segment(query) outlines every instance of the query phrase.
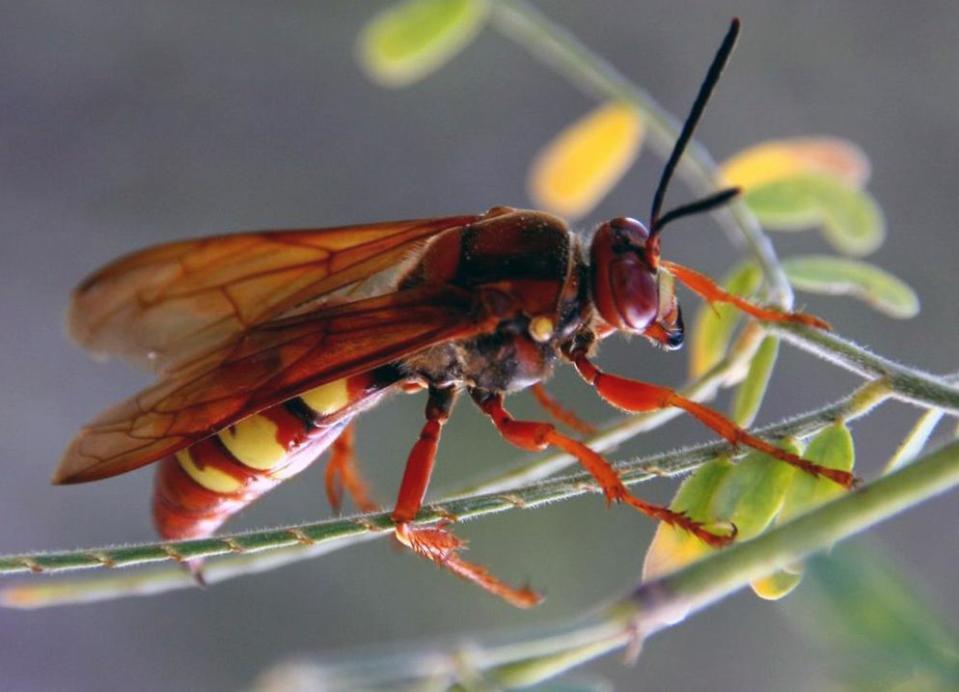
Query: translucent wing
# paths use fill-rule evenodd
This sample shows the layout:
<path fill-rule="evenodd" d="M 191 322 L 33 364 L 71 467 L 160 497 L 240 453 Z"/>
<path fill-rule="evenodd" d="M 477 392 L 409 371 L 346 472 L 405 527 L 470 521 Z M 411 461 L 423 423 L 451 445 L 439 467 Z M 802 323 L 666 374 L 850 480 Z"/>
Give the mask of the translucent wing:
<path fill-rule="evenodd" d="M 477 334 L 496 326 L 477 307 L 475 297 L 457 288 L 413 288 L 334 307 L 325 307 L 253 327 L 221 347 L 165 373 L 158 383 L 101 414 L 78 434 L 69 447 L 55 475 L 54 483 L 71 483 L 89 481 L 114 475 L 148 464 L 211 435 L 253 413 L 286 400 L 313 387 L 392 362 L 436 344 Z"/>
<path fill-rule="evenodd" d="M 161 369 L 171 363 L 218 345 L 239 333 L 301 305 L 365 279 L 397 263 L 417 245 L 444 230 L 474 222 L 481 217 L 470 215 L 430 219 L 409 220 L 315 230 L 273 231 L 220 236 L 156 246 L 119 259 L 92 275 L 75 290 L 68 315 L 69 334 L 82 346 L 100 356 L 118 356 L 143 367 Z"/>

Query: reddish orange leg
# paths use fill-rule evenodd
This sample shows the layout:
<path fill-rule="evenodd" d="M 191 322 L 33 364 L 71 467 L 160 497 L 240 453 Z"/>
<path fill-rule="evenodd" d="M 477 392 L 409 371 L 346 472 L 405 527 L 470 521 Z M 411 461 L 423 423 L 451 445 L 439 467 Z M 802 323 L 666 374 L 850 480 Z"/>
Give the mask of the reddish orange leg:
<path fill-rule="evenodd" d="M 720 547 L 732 541 L 736 534 L 718 535 L 709 531 L 700 523 L 679 512 L 643 501 L 630 494 L 617 473 L 607 460 L 587 446 L 558 432 L 553 425 L 541 422 L 515 420 L 504 408 L 502 395 L 478 390 L 471 390 L 471 394 L 483 412 L 489 416 L 499 432 L 510 443 L 528 451 L 540 451 L 551 445 L 558 447 L 575 457 L 600 485 L 608 502 L 623 502 L 649 516 L 686 530 L 710 545 Z"/>
<path fill-rule="evenodd" d="M 594 386 L 599 395 L 614 406 L 629 412 L 644 412 L 673 407 L 683 409 L 734 445 L 744 444 L 790 464 L 814 476 L 824 476 L 847 488 L 854 486 L 855 478 L 851 473 L 825 467 L 783 450 L 766 441 L 752 435 L 718 412 L 681 396 L 671 389 L 602 372 L 588 360 L 584 354 L 573 353 L 570 357 L 577 370 L 586 381 Z"/>
<path fill-rule="evenodd" d="M 377 511 L 380 507 L 371 498 L 367 486 L 360 473 L 356 461 L 354 444 L 355 436 L 355 424 L 350 423 L 332 444 L 330 457 L 325 470 L 325 484 L 328 500 L 335 513 L 339 514 L 342 503 L 342 495 L 344 489 L 356 507 L 363 513 Z"/>
<path fill-rule="evenodd" d="M 817 328 L 829 330 L 831 326 L 822 319 L 805 313 L 785 312 L 764 308 L 725 291 L 710 278 L 694 270 L 673 262 L 662 260 L 661 264 L 679 281 L 710 303 L 717 302 L 732 304 L 742 311 L 758 319 L 766 321 L 799 323 Z"/>
<path fill-rule="evenodd" d="M 576 414 L 562 406 L 555 398 L 551 396 L 541 383 L 536 383 L 531 388 L 531 392 L 538 403 L 550 416 L 574 430 L 583 434 L 588 435 L 595 433 L 596 429 L 593 425 L 579 418 Z"/>
<path fill-rule="evenodd" d="M 515 606 L 525 608 L 535 605 L 541 601 L 541 596 L 527 588 L 515 588 L 491 575 L 484 567 L 462 559 L 458 553 L 466 544 L 441 525 L 434 527 L 415 527 L 411 524 L 420 510 L 428 485 L 435 459 L 442 426 L 447 420 L 456 396 L 455 390 L 440 390 L 431 388 L 426 410 L 427 421 L 409 456 L 392 518 L 396 524 L 395 533 L 397 539 L 417 554 L 430 560 Z"/>

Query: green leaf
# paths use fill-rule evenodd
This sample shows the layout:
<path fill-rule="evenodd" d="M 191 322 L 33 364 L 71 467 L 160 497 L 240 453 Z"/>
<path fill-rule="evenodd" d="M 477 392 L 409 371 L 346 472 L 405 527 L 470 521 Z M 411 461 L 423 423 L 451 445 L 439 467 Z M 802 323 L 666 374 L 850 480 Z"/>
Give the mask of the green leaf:
<path fill-rule="evenodd" d="M 776 523 L 783 523 L 794 517 L 804 513 L 844 493 L 845 489 L 830 479 L 822 477 L 816 477 L 804 472 L 796 472 L 793 477 L 793 481 L 786 493 L 781 511 Z M 811 440 L 803 455 L 805 459 L 830 468 L 848 471 L 852 471 L 855 456 L 852 436 L 845 424 L 841 420 L 824 429 Z"/>
<path fill-rule="evenodd" d="M 736 464 L 723 457 L 703 465 L 681 484 L 669 508 L 686 513 L 690 518 L 724 531 L 730 522 L 736 525 L 738 540 L 747 540 L 761 533 L 773 520 L 782 507 L 784 496 L 796 471 L 793 467 L 759 452 L 753 452 Z M 692 534 L 661 522 L 645 557 L 643 579 L 649 579 L 671 572 L 696 560 L 715 550 Z M 785 441 L 782 447 L 799 454 L 798 446 L 791 441 Z"/>
<path fill-rule="evenodd" d="M 422 78 L 442 66 L 470 42 L 484 24 L 488 8 L 487 0 L 403 0 L 381 11 L 364 27 L 358 39 L 357 52 L 361 65 L 373 80 L 385 86 L 394 87 L 405 86 Z"/>
<path fill-rule="evenodd" d="M 746 376 L 735 392 L 732 405 L 732 418 L 740 427 L 749 427 L 755 419 L 763 399 L 778 356 L 779 341 L 777 337 L 767 336 L 763 340 L 751 362 Z"/>
<path fill-rule="evenodd" d="M 683 530 L 661 522 L 646 553 L 643 569 L 643 579 L 650 579 L 673 571 L 694 561 L 715 550 L 698 538 Z M 711 509 L 712 499 L 725 477 L 736 467 L 727 457 L 720 457 L 703 465 L 682 482 L 670 507 L 674 510 L 684 512 L 695 521 L 710 522 L 714 519 Z"/>
<path fill-rule="evenodd" d="M 705 464 L 699 468 L 682 482 L 671 505 L 672 510 L 686 512 L 691 518 L 701 521 L 708 521 L 715 518 L 710 509 L 714 494 L 727 475 L 734 469 L 735 465 L 726 457 L 720 457 Z"/>
<path fill-rule="evenodd" d="M 877 310 L 897 319 L 906 319 L 916 316 L 920 307 L 919 300 L 912 288 L 895 276 L 871 264 L 862 261 L 824 255 L 791 257 L 783 262 L 783 267 L 790 280 L 798 289 L 816 293 L 835 295 L 849 295 L 859 298 Z"/>
<path fill-rule="evenodd" d="M 827 240 L 842 253 L 859 256 L 871 253 L 881 245 L 885 235 L 885 225 L 881 210 L 869 193 L 853 186 L 837 176 L 803 173 L 765 184 L 748 191 L 745 196 L 746 203 L 764 226 L 773 230 L 799 230 L 819 224 Z"/>
<path fill-rule="evenodd" d="M 774 181 L 747 191 L 744 196 L 744 201 L 763 226 L 772 230 L 785 231 L 795 231 L 807 229 L 821 223 L 823 218 L 819 203 L 803 183 L 806 174 Z"/>
<path fill-rule="evenodd" d="M 782 507 L 785 494 L 790 486 L 795 468 L 761 452 L 752 452 L 734 466 L 721 480 L 712 497 L 709 514 L 703 519 L 732 521 L 738 529 L 737 540 L 747 540 L 761 533 L 773 520 Z M 788 440 L 780 446 L 797 454 L 799 450 Z"/>
<path fill-rule="evenodd" d="M 788 468 L 788 472 L 782 472 L 782 480 L 773 488 L 779 503 L 776 508 L 775 524 L 780 524 L 792 517 L 810 509 L 843 490 L 829 479 L 817 479 L 791 466 L 779 462 L 779 465 Z M 839 423 L 827 428 L 814 438 L 802 454 L 804 458 L 826 466 L 848 470 L 852 467 L 852 439 L 843 423 Z M 798 564 L 791 567 L 777 571 L 764 578 L 753 581 L 750 585 L 756 595 L 765 600 L 779 600 L 791 593 L 802 580 L 803 566 Z M 800 453 L 798 449 L 792 448 L 795 453 Z"/>
<path fill-rule="evenodd" d="M 691 376 L 696 377 L 701 376 L 720 361 L 724 356 L 735 328 L 742 316 L 740 311 L 732 306 L 724 304 L 712 305 L 704 304 L 697 313 L 691 333 L 690 346 L 690 364 Z M 742 297 L 749 297 L 757 291 L 762 281 L 762 273 L 754 263 L 743 263 L 735 268 L 724 278 L 722 285 L 729 292 Z"/>

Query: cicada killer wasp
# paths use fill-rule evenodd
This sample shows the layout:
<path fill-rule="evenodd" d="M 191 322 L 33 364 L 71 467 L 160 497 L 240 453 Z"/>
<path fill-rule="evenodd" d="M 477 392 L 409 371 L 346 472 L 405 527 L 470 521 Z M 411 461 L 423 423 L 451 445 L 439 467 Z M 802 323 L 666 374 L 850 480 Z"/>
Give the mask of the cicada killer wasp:
<path fill-rule="evenodd" d="M 520 607 L 539 601 L 532 590 L 510 586 L 458 555 L 463 543 L 445 526 L 413 526 L 430 479 L 442 427 L 459 395 L 466 392 L 507 441 L 527 451 L 556 447 L 574 456 L 596 478 L 608 501 L 621 502 L 719 546 L 731 540 L 668 508 L 648 503 L 631 495 L 608 460 L 547 422 L 515 420 L 504 406 L 504 395 L 541 384 L 559 362 L 567 362 L 613 406 L 632 413 L 678 406 L 732 443 L 759 449 L 783 461 L 848 486 L 852 476 L 816 465 L 755 437 L 714 410 L 684 398 L 670 388 L 606 374 L 590 360 L 600 340 L 618 331 L 643 335 L 654 344 L 672 350 L 683 344 L 683 323 L 673 286 L 677 280 L 708 301 L 730 303 L 757 319 L 827 326 L 816 317 L 764 308 L 728 294 L 706 276 L 660 258 L 660 232 L 672 220 L 723 205 L 738 192 L 731 188 L 661 214 L 667 186 L 733 47 L 739 28 L 734 21 L 715 57 L 665 168 L 654 196 L 648 226 L 632 218 L 616 218 L 598 226 L 588 246 L 559 219 L 544 212 L 497 207 L 482 214 L 368 224 L 326 229 L 245 233 L 160 245 L 117 260 L 80 284 L 69 311 L 70 335 L 88 350 L 147 365 L 159 373 L 156 384 L 99 415 L 74 438 L 54 476 L 55 484 L 98 480 L 159 461 L 153 506 L 156 529 L 166 540 L 210 536 L 227 518 L 331 449 L 325 489 L 337 508 L 344 488 L 361 510 L 373 510 L 352 456 L 353 423 L 356 416 L 393 393 L 427 389 L 426 422 L 409 455 L 393 514 L 396 538 L 410 549 Z M 554 415 L 563 410 L 538 389 L 539 398 Z"/>

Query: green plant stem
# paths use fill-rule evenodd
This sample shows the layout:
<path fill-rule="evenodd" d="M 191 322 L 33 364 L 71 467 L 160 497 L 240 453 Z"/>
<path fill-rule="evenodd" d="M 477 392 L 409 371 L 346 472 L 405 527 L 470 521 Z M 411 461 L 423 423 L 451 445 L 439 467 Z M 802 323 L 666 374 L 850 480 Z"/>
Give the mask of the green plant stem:
<path fill-rule="evenodd" d="M 807 327 L 802 325 L 785 323 L 767 323 L 767 327 L 800 348 L 867 378 L 883 377 L 888 381 L 897 398 L 927 408 L 938 408 L 959 416 L 959 389 L 946 382 L 947 378 L 938 377 L 891 361 L 833 333 Z"/>
<path fill-rule="evenodd" d="M 859 489 L 744 543 L 713 554 L 678 571 L 642 585 L 622 599 L 571 624 L 525 633 L 505 643 L 462 646 L 445 655 L 408 653 L 387 666 L 365 655 L 361 663 L 329 667 L 323 681 L 346 679 L 369 681 L 364 672 L 378 671 L 383 683 L 415 679 L 514 686 L 533 684 L 669 627 L 754 581 L 959 485 L 959 442 L 955 442 Z M 172 544 L 157 544 L 61 553 L 33 554 L 0 558 L 0 573 L 54 572 L 95 567 L 110 567 L 235 554 L 221 562 L 223 578 L 267 565 L 257 552 L 287 547 L 286 555 L 316 554 L 388 533 L 392 527 L 388 514 L 382 513 L 271 530 Z M 959 390 L 931 376 L 885 359 L 837 336 L 802 327 L 776 324 L 767 326 L 797 346 L 873 380 L 843 401 L 760 431 L 765 437 L 807 436 L 840 417 L 847 420 L 863 415 L 889 396 L 959 415 Z M 656 149 L 668 154 L 681 124 L 641 90 L 566 32 L 521 0 L 493 0 L 494 22 L 508 35 L 598 97 L 629 101 L 643 116 Z M 532 507 L 597 489 L 585 473 L 511 488 L 519 480 L 554 471 L 570 461 L 558 454 L 518 473 L 466 491 L 470 494 L 424 508 L 417 523 L 435 522 L 450 513 L 466 518 L 521 507 Z M 718 213 L 719 221 L 745 243 L 763 271 L 772 301 L 787 309 L 792 306 L 792 290 L 769 240 L 745 205 L 741 201 Z M 723 452 L 727 445 L 711 444 L 627 462 L 618 466 L 627 484 L 689 470 Z M 693 141 L 679 168 L 687 182 L 703 194 L 714 191 L 719 174 L 715 163 L 704 147 Z M 673 415 L 662 411 L 614 426 L 592 440 L 594 446 L 605 449 Z M 708 398 L 728 374 L 720 368 L 695 385 L 697 394 Z M 60 593 L 39 604 L 74 601 L 84 593 L 76 582 L 60 586 Z M 32 605 L 16 598 L 16 589 L 3 592 L 7 605 Z M 115 578 L 114 593 L 122 589 L 121 578 Z M 286 559 L 278 549 L 273 560 Z"/>
<path fill-rule="evenodd" d="M 38 553 L 0 557 L 0 574 L 35 573 L 51 573 L 94 568 L 132 566 L 172 560 L 177 561 L 226 555 L 242 555 L 299 545 L 305 549 L 313 549 L 335 540 L 338 548 L 358 539 L 390 533 L 393 525 L 388 512 L 328 520 L 282 528 L 172 543 L 159 543 L 56 553 Z M 597 492 L 598 488 L 588 474 L 580 473 L 541 482 L 527 484 L 513 490 L 444 501 L 426 506 L 417 518 L 417 524 L 435 523 L 452 514 L 463 519 L 519 508 L 531 508 L 589 492 Z M 826 407 L 759 430 L 757 434 L 773 439 L 789 436 L 804 437 L 814 433 L 838 419 L 851 420 L 867 413 L 892 394 L 885 383 L 881 381 L 865 385 L 849 396 Z M 691 470 L 720 454 L 731 453 L 727 443 L 719 442 L 631 460 L 617 465 L 624 482 L 631 485 L 656 477 L 677 475 Z M 4 600 L 9 606 L 26 601 L 15 587 L 4 592 Z M 732 455 L 740 456 L 749 450 L 738 450 Z M 240 564 L 241 571 L 249 568 Z"/>
<path fill-rule="evenodd" d="M 480 641 L 467 640 L 455 645 L 443 644 L 427 651 L 416 650 L 380 655 L 369 651 L 361 658 L 344 662 L 322 662 L 299 671 L 305 681 L 320 689 L 432 689 L 467 690 L 512 689 L 542 682 L 569 669 L 622 647 L 629 641 L 629 634 L 619 622 L 592 617 L 569 625 L 532 630 L 517 635 L 485 638 Z"/>
<path fill-rule="evenodd" d="M 648 636 L 745 585 L 830 544 L 855 533 L 959 484 L 959 445 L 954 444 L 837 501 L 775 529 L 747 543 L 713 555 L 678 572 L 641 586 L 629 597 L 572 627 L 529 634 L 500 646 L 473 646 L 449 655 L 450 667 L 437 670 L 435 652 L 430 655 L 434 679 L 463 679 L 464 668 L 470 678 L 502 685 L 527 685 L 553 677 L 575 665 L 622 646 L 635 637 Z M 493 19 L 502 31 L 595 96 L 629 101 L 641 112 L 658 149 L 667 154 L 675 140 L 680 125 L 649 96 L 569 34 L 527 4 L 517 0 L 495 0 Z M 867 402 L 894 390 L 897 397 L 926 406 L 935 406 L 956 412 L 957 391 L 928 376 L 872 354 L 837 337 L 812 330 L 783 330 L 791 342 L 867 377 L 880 378 L 860 391 L 858 398 Z M 792 291 L 773 250 L 754 217 L 741 202 L 719 217 L 744 240 L 761 267 L 773 300 L 786 309 L 792 306 Z M 681 169 L 687 181 L 704 193 L 714 189 L 719 171 L 706 150 L 694 142 L 683 159 Z M 421 659 L 405 654 L 401 661 L 408 679 L 416 676 Z M 404 676 L 393 666 L 386 680 L 393 681 Z M 488 666 L 504 650 L 508 660 Z"/>
<path fill-rule="evenodd" d="M 566 30 L 522 0 L 493 0 L 493 24 L 508 36 L 591 95 L 603 99 L 614 99 L 628 102 L 639 112 L 647 127 L 651 143 L 665 158 L 672 149 L 682 125 L 647 92 L 634 84 L 609 63 L 593 52 Z M 736 201 L 727 207 L 714 212 L 721 224 L 747 246 L 761 268 L 769 289 L 769 300 L 786 309 L 792 308 L 793 292 L 772 245 L 754 216 L 742 201 Z M 720 169 L 704 146 L 693 140 L 681 160 L 678 170 L 683 179 L 701 195 L 716 191 Z"/>
<path fill-rule="evenodd" d="M 368 688 L 405 681 L 426 680 L 451 686 L 458 683 L 518 687 L 545 681 L 583 663 L 628 645 L 636 650 L 643 640 L 757 580 L 804 558 L 959 485 L 959 441 L 952 444 L 874 482 L 752 539 L 710 555 L 677 571 L 641 585 L 626 596 L 577 620 L 494 640 L 461 644 L 451 650 L 443 645 L 390 657 L 375 657 L 366 652 L 360 659 L 318 665 L 316 678 L 346 686 Z"/>
<path fill-rule="evenodd" d="M 709 556 L 681 570 L 641 586 L 624 599 L 573 624 L 522 635 L 505 644 L 464 646 L 446 655 L 405 655 L 380 671 L 385 682 L 425 677 L 435 680 L 479 680 L 504 685 L 532 684 L 669 626 L 755 580 L 956 486 L 959 482 L 959 443 L 954 443 L 867 486 L 749 541 Z M 834 335 L 777 325 L 773 328 L 793 343 L 875 380 L 837 404 L 762 431 L 769 436 L 807 435 L 840 417 L 850 419 L 862 415 L 890 395 L 923 405 L 959 413 L 959 392 L 931 377 L 876 356 Z M 507 34 L 597 96 L 629 101 L 642 113 L 658 150 L 669 152 L 680 125 L 647 94 L 526 3 L 516 0 L 493 0 L 495 23 Z M 310 550 L 336 539 L 387 533 L 389 518 L 382 514 L 202 541 L 50 555 L 31 555 L 0 559 L 0 572 L 71 569 L 259 550 L 298 543 L 314 543 Z M 585 492 L 593 486 L 585 474 L 577 475 L 519 487 L 512 492 L 456 499 L 426 508 L 418 521 L 433 522 L 449 511 L 465 518 L 517 507 L 529 507 Z M 792 306 L 792 291 L 768 239 L 744 204 L 736 203 L 718 217 L 744 241 L 762 269 L 773 300 L 786 309 Z M 620 468 L 628 484 L 689 469 L 723 451 L 725 445 L 709 445 L 621 464 Z M 718 167 L 703 147 L 693 142 L 680 167 L 686 181 L 704 193 L 715 189 Z M 323 679 L 339 679 L 351 669 L 340 665 Z M 360 669 L 375 669 L 379 663 L 364 656 Z"/>

